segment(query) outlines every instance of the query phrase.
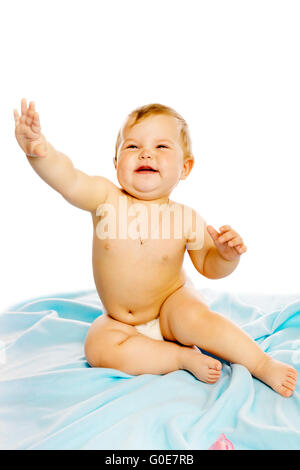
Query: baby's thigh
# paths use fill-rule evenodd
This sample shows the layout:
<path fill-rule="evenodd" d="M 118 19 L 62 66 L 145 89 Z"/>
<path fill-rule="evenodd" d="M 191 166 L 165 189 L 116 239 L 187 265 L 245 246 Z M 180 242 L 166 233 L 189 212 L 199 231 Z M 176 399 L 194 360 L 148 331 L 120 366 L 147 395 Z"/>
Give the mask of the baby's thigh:
<path fill-rule="evenodd" d="M 178 330 L 184 330 L 186 325 L 190 324 L 194 319 L 199 318 L 200 314 L 211 311 L 205 301 L 204 297 L 195 289 L 189 286 L 183 286 L 172 294 L 165 300 L 160 309 L 160 325 L 162 334 L 165 339 L 172 341 L 180 341 L 179 338 Z"/>
<path fill-rule="evenodd" d="M 92 367 L 110 367 L 110 362 L 113 350 L 116 346 L 124 341 L 131 336 L 139 334 L 135 327 L 118 321 L 112 318 L 108 314 L 103 314 L 95 320 L 91 325 L 85 340 L 84 348 L 87 361 Z"/>

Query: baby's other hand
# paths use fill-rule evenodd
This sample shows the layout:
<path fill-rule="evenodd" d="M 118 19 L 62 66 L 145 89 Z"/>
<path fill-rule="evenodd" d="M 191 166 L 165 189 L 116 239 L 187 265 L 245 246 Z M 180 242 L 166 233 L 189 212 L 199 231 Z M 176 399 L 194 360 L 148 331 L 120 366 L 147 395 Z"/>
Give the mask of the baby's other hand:
<path fill-rule="evenodd" d="M 207 230 L 214 242 L 217 249 L 222 257 L 226 260 L 231 261 L 235 259 L 243 253 L 247 251 L 247 248 L 244 244 L 243 240 L 239 234 L 228 225 L 221 226 L 219 234 L 211 225 L 207 225 Z"/>
<path fill-rule="evenodd" d="M 35 110 L 35 103 L 30 101 L 28 109 L 27 106 L 26 99 L 21 99 L 21 117 L 16 109 L 14 109 L 15 129 L 15 135 L 18 143 L 26 155 L 34 157 L 45 157 L 47 154 L 47 142 L 45 138 L 41 133 L 41 127 L 38 113 Z"/>

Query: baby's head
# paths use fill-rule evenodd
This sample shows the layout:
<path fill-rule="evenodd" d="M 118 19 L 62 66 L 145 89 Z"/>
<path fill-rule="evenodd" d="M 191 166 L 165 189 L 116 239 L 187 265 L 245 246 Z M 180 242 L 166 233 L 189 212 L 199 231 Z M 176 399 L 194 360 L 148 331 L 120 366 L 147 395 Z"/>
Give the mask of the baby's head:
<path fill-rule="evenodd" d="M 191 147 L 191 140 L 186 122 L 176 111 L 169 107 L 157 103 L 140 107 L 131 112 L 118 133 L 115 150 L 114 165 L 117 171 L 117 177 L 120 184 L 125 191 L 139 199 L 150 200 L 167 198 L 179 181 L 186 178 L 192 169 L 194 162 Z"/>

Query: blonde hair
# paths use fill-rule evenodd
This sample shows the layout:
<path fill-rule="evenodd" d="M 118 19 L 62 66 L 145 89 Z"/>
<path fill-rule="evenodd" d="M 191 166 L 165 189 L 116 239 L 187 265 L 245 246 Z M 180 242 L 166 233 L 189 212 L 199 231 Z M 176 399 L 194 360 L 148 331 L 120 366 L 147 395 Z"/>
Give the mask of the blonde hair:
<path fill-rule="evenodd" d="M 176 118 L 180 125 L 180 134 L 182 147 L 184 154 L 184 161 L 188 158 L 194 159 L 192 152 L 192 145 L 190 136 L 188 126 L 186 122 L 183 117 L 172 108 L 158 103 L 154 103 L 139 107 L 132 111 L 127 117 L 125 124 L 119 130 L 115 146 L 115 160 L 116 162 L 120 145 L 122 132 L 126 124 L 130 127 L 134 127 L 133 126 L 147 117 L 153 115 L 163 114 L 171 116 Z M 127 123 L 132 120 L 130 124 Z"/>

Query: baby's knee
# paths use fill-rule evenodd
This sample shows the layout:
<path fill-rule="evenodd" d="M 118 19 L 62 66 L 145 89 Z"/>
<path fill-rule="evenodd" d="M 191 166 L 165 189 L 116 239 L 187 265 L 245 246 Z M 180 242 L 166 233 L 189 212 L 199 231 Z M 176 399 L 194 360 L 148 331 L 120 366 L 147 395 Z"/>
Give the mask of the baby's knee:
<path fill-rule="evenodd" d="M 98 345 L 95 345 L 93 341 L 92 341 L 88 338 L 86 338 L 84 345 L 84 351 L 85 357 L 88 363 L 91 367 L 100 367 L 99 356 L 99 352 L 97 346 Z"/>
<path fill-rule="evenodd" d="M 213 317 L 213 313 L 208 306 L 197 303 L 193 304 L 192 303 L 186 311 L 184 316 L 186 321 L 187 321 L 191 324 L 193 324 L 198 327 L 200 323 L 206 324 L 207 321 L 211 321 Z"/>
<path fill-rule="evenodd" d="M 128 338 L 128 334 L 124 332 L 120 331 L 107 331 L 104 337 L 98 338 L 94 336 L 91 337 L 87 336 L 84 346 L 84 350 L 86 359 L 88 363 L 91 367 L 95 367 L 114 368 L 119 369 L 119 361 L 118 346 Z"/>

